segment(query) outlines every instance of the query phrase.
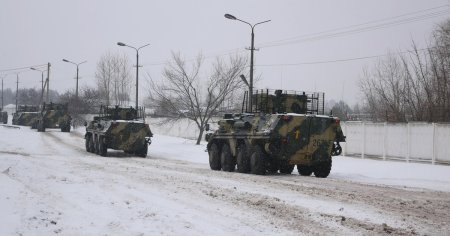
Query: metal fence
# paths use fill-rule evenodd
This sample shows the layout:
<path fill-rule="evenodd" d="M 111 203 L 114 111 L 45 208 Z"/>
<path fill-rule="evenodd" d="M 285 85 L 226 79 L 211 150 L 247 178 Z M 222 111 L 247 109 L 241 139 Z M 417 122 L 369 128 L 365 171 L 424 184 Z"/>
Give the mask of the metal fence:
<path fill-rule="evenodd" d="M 343 154 L 349 156 L 358 156 L 365 158 L 395 159 L 418 162 L 443 163 L 450 164 L 450 124 L 432 123 L 384 123 L 362 122 L 342 122 L 342 128 L 347 141 L 343 145 Z"/>

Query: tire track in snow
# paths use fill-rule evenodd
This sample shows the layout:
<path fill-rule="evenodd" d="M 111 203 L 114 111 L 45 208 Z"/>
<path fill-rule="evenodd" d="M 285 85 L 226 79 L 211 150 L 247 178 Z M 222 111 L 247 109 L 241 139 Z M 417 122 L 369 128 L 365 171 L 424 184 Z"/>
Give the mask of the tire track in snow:
<path fill-rule="evenodd" d="M 331 179 L 319 179 L 312 177 L 290 176 L 256 176 L 212 171 L 208 169 L 206 165 L 195 164 L 183 161 L 177 161 L 155 158 L 150 159 L 130 158 L 107 158 L 95 156 L 106 162 L 114 163 L 122 167 L 121 171 L 117 172 L 117 168 L 113 169 L 105 168 L 100 164 L 88 163 L 94 168 L 124 177 L 134 179 L 135 182 L 143 181 L 149 184 L 164 183 L 163 187 L 170 191 L 174 190 L 202 196 L 201 194 L 250 210 L 257 211 L 261 214 L 272 216 L 273 223 L 291 230 L 296 230 L 308 232 L 305 225 L 311 228 L 329 227 L 325 232 L 340 232 L 336 230 L 346 230 L 350 232 L 366 233 L 423 234 L 433 232 L 437 234 L 441 234 L 449 231 L 447 223 L 450 217 L 446 210 L 450 205 L 450 194 L 431 191 L 414 191 L 382 186 L 371 185 Z M 368 223 L 366 219 L 356 219 L 345 214 L 345 208 L 341 214 L 312 213 L 305 209 L 268 195 L 251 193 L 231 190 L 216 183 L 198 181 L 198 179 L 205 180 L 205 178 L 229 182 L 235 181 L 238 186 L 240 182 L 269 190 L 274 189 L 301 194 L 316 199 L 337 201 L 363 208 L 365 205 L 378 210 L 380 214 L 393 215 L 401 219 L 402 228 L 395 228 L 384 223 Z M 77 145 L 60 140 L 53 134 L 49 134 L 53 140 L 57 141 L 84 154 L 89 154 Z M 152 180 L 142 175 L 150 171 Z M 296 223 L 297 219 L 303 219 L 303 223 Z M 135 173 L 130 173 L 130 169 L 135 169 Z"/>

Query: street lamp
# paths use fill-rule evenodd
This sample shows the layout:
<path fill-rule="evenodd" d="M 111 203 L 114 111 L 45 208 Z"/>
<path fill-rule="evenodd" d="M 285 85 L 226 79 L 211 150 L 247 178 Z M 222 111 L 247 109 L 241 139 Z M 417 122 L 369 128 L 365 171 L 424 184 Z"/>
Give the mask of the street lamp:
<path fill-rule="evenodd" d="M 136 95 L 135 108 L 138 109 L 138 84 L 139 66 L 139 50 L 144 47 L 145 47 L 151 44 L 148 44 L 144 45 L 138 48 L 136 48 L 134 47 L 121 42 L 118 42 L 117 45 L 120 46 L 124 46 L 132 48 L 136 50 Z"/>
<path fill-rule="evenodd" d="M 259 22 L 253 25 L 234 16 L 230 14 L 225 14 L 224 17 L 231 20 L 235 20 L 248 24 L 251 28 L 251 45 L 250 52 L 251 50 L 250 68 L 250 72 L 249 91 L 249 100 L 250 112 L 252 112 L 252 101 L 253 83 L 253 77 L 254 57 L 254 49 L 255 51 L 254 44 L 254 29 L 256 26 L 257 25 L 269 22 L 270 20 Z"/>
<path fill-rule="evenodd" d="M 40 70 L 33 67 L 32 67 L 29 69 L 41 72 L 41 94 L 40 103 L 41 103 L 43 99 L 44 89 L 44 81 L 43 83 L 44 76 L 44 72 L 48 71 L 46 70 Z"/>
<path fill-rule="evenodd" d="M 77 70 L 76 79 L 76 100 L 78 100 L 78 87 L 79 71 L 79 65 L 80 65 L 87 62 L 88 61 L 85 61 L 78 63 L 73 62 L 66 59 L 62 59 L 63 63 L 64 62 L 70 63 L 76 65 Z"/>

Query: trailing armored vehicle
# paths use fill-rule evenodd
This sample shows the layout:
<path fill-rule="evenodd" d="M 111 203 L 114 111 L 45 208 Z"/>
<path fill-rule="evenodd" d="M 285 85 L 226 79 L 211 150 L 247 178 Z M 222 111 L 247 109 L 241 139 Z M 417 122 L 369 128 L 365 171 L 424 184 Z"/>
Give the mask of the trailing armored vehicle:
<path fill-rule="evenodd" d="M 340 120 L 336 117 L 324 115 L 324 93 L 307 94 L 303 92 L 285 91 L 279 90 L 256 91 L 252 98 L 252 109 L 247 109 L 249 102 L 245 95 L 241 114 L 227 114 L 218 122 L 219 128 L 214 132 L 207 135 L 210 169 L 234 172 L 237 165 L 238 172 L 262 175 L 268 173 L 279 173 L 291 174 L 296 164 L 299 175 L 310 176 L 313 172 L 316 177 L 326 178 L 329 174 L 332 164 L 332 156 L 340 154 L 342 150 L 339 143 L 346 141 L 340 126 Z"/>
<path fill-rule="evenodd" d="M 68 104 L 48 103 L 44 103 L 41 110 L 38 115 L 36 120 L 32 126 L 32 128 L 37 128 L 37 132 L 44 132 L 48 128 L 55 128 L 59 129 L 63 132 L 70 132 L 71 126 L 71 121 L 72 119 L 68 112 Z"/>
<path fill-rule="evenodd" d="M 86 127 L 85 141 L 86 151 L 98 154 L 106 157 L 108 148 L 116 150 L 123 150 L 125 153 L 132 154 L 143 157 L 146 157 L 148 149 L 148 145 L 151 144 L 151 138 L 153 135 L 148 124 L 145 123 L 145 113 L 143 108 L 137 109 L 130 107 L 108 106 L 101 106 L 99 115 L 94 117 L 93 121 L 89 122 Z"/>
<path fill-rule="evenodd" d="M 28 105 L 20 105 L 17 110 L 13 115 L 12 122 L 13 125 L 28 126 L 32 126 L 33 123 L 35 123 L 37 118 L 39 114 L 39 108 L 38 106 Z"/>
<path fill-rule="evenodd" d="M 5 111 L 0 111 L 0 122 L 4 124 L 7 124 L 8 122 L 8 113 Z"/>

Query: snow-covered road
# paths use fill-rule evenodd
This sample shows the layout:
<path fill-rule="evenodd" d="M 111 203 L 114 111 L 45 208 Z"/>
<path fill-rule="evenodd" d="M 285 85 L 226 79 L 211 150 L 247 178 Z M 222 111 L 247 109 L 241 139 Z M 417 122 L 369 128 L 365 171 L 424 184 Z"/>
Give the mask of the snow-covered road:
<path fill-rule="evenodd" d="M 450 231 L 450 167 L 408 163 L 387 162 L 336 157 L 331 175 L 326 179 L 293 175 L 279 175 L 257 176 L 246 174 L 210 171 L 204 145 L 196 146 L 188 140 L 159 135 L 155 136 L 147 158 L 138 158 L 119 152 L 110 152 L 108 157 L 101 157 L 84 151 L 83 132 L 62 133 L 56 130 L 40 133 L 25 127 L 13 129 L 0 126 L 0 235 L 156 235 L 261 235 L 301 235 L 320 234 L 337 235 L 360 234 L 417 234 L 448 235 Z"/>

